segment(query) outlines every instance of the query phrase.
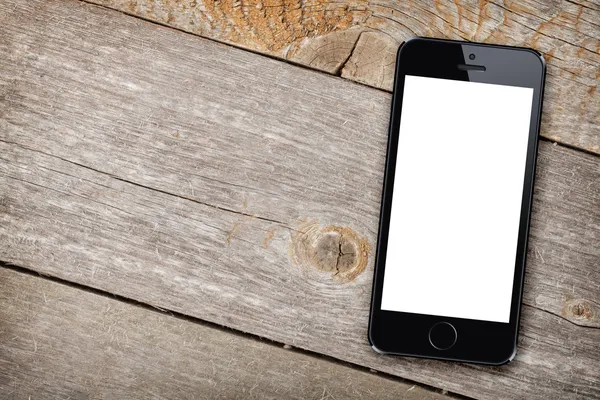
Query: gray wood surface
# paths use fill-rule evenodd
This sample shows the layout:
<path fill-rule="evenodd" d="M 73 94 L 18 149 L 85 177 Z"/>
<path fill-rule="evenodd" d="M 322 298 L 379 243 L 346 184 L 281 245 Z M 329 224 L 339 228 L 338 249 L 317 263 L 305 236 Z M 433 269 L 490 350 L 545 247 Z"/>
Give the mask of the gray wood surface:
<path fill-rule="evenodd" d="M 369 349 L 366 333 L 390 97 L 387 93 L 190 36 L 107 10 L 68 0 L 42 1 L 7 1 L 0 5 L 0 138 L 0 260 L 250 333 L 476 398 L 600 398 L 599 260 L 600 222 L 599 165 L 596 157 L 545 142 L 541 142 L 519 352 L 511 365 L 493 368 L 381 356 Z"/>
<path fill-rule="evenodd" d="M 451 397 L 405 382 L 393 381 L 386 377 L 294 351 L 260 340 L 248 338 L 225 330 L 207 326 L 36 277 L 0 268 L 0 395 L 2 399 L 140 399 L 144 398 L 165 399 L 366 399 L 447 400 Z"/>
<path fill-rule="evenodd" d="M 600 5 L 597 1 L 573 0 L 540 1 L 536 0 L 504 1 L 500 0 L 478 1 L 474 0 L 450 1 L 415 0 L 409 1 L 380 0 L 375 2 L 359 0 L 306 0 L 274 1 L 252 0 L 181 0 L 175 1 L 153 0 L 85 0 L 196 34 L 294 62 L 387 90 L 392 89 L 396 50 L 401 43 L 414 35 L 493 43 L 534 48 L 544 56 L 548 65 L 548 72 L 544 111 L 544 125 L 541 133 L 544 137 L 600 154 L 600 93 L 597 88 L 600 75 Z"/>

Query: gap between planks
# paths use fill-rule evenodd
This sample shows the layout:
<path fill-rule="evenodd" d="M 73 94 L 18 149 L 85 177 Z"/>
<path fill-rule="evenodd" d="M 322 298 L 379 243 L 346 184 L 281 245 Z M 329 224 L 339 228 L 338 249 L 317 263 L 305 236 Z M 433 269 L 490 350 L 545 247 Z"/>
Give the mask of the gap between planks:
<path fill-rule="evenodd" d="M 108 8 L 139 19 L 175 29 L 190 34 L 304 68 L 315 69 L 326 74 L 339 75 L 353 82 L 391 92 L 392 69 L 398 44 L 412 36 L 430 36 L 531 47 L 541 52 L 549 63 L 547 94 L 544 110 L 546 122 L 542 134 L 551 140 L 566 143 L 599 156 L 596 138 L 587 118 L 597 119 L 597 115 L 586 110 L 594 107 L 600 97 L 594 95 L 597 85 L 589 81 L 590 73 L 568 67 L 580 63 L 590 66 L 596 65 L 581 58 L 581 54 L 555 54 L 555 47 L 563 44 L 598 56 L 590 44 L 595 40 L 593 35 L 587 37 L 591 43 L 579 43 L 568 35 L 572 32 L 585 35 L 585 29 L 581 31 L 580 23 L 591 24 L 590 19 L 580 19 L 582 7 L 575 22 L 571 21 L 564 3 L 556 5 L 555 15 L 548 15 L 549 10 L 540 10 L 539 16 L 535 11 L 538 7 L 525 4 L 521 7 L 504 6 L 495 2 L 472 5 L 466 4 L 436 5 L 434 11 L 427 4 L 411 3 L 408 7 L 412 12 L 402 11 L 406 7 L 385 2 L 375 5 L 369 4 L 359 10 L 370 15 L 363 21 L 331 33 L 321 32 L 317 35 L 307 34 L 302 44 L 293 41 L 286 52 L 262 48 L 243 34 L 258 29 L 258 42 L 266 38 L 261 36 L 262 27 L 253 25 L 253 21 L 244 21 L 250 25 L 239 26 L 241 38 L 234 38 L 212 26 L 208 28 L 201 23 L 195 25 L 170 3 L 153 8 L 151 0 L 141 0 L 128 6 L 121 0 L 78 0 Z M 305 50 L 316 43 L 336 44 L 338 66 L 322 65 L 327 55 L 318 53 L 319 48 L 307 51 L 315 53 L 315 58 L 307 58 Z M 573 94 L 573 90 L 564 88 L 558 93 L 555 84 L 565 80 L 577 82 L 575 89 L 581 91 L 585 85 L 588 93 L 579 93 L 579 103 L 574 107 L 557 100 L 566 93 Z M 217 4 L 220 13 L 215 23 L 233 24 L 236 29 L 238 22 L 228 20 L 221 8 Z M 586 127 L 581 126 L 571 129 L 572 124 L 565 123 L 577 115 Z M 409 27 L 403 24 L 404 17 L 417 21 L 416 26 Z M 552 34 L 545 31 L 547 23 L 560 32 Z M 160 14 L 166 12 L 174 14 L 173 19 L 164 19 Z M 400 20 L 390 17 L 389 12 L 404 15 Z M 461 30 L 462 22 L 468 21 L 466 30 Z M 351 1 L 346 0 L 338 4 L 348 6 Z M 478 19 L 468 18 L 467 14 L 478 15 Z M 387 21 L 382 27 L 375 20 Z M 288 57 L 289 48 L 294 48 L 293 54 Z M 399 23 L 401 33 L 394 31 Z M 287 15 L 291 11 L 284 9 L 283 14 Z M 549 46 L 548 41 L 559 42 Z M 377 70 L 383 78 L 377 79 Z M 493 7 L 493 13 L 485 10 Z M 207 16 L 213 12 L 204 10 Z M 425 20 L 414 16 L 426 16 Z M 192 13 L 193 6 L 186 11 Z M 346 35 L 342 40 L 338 34 Z M 149 9 L 143 12 L 144 8 L 150 5 Z M 456 6 L 456 16 L 452 11 Z"/>
<path fill-rule="evenodd" d="M 361 86 L 391 94 L 394 91 L 378 87 L 356 80 L 342 77 L 342 72 L 344 68 L 351 59 L 363 34 L 374 31 L 368 30 L 361 31 L 358 35 L 348 55 L 338 68 L 331 73 L 315 67 L 286 58 L 263 52 L 247 47 L 240 46 L 233 43 L 211 37 L 188 31 L 182 28 L 141 16 L 134 13 L 111 7 L 88 0 L 74 0 L 80 3 L 114 12 L 155 25 L 168 29 L 217 43 L 224 46 L 233 48 L 295 66 L 299 68 L 336 77 L 352 83 Z M 539 140 L 542 140 L 560 145 L 567 148 L 595 156 L 600 158 L 600 153 L 584 147 L 579 147 L 567 142 L 554 140 L 539 135 Z M 226 211 L 235 212 L 237 211 L 226 209 L 222 209 Z M 542 128 L 545 122 L 542 119 Z M 576 46 L 573 43 L 565 42 L 567 43 Z M 497 4 L 496 5 L 505 9 L 505 8 Z M 289 230 L 294 228 L 287 227 Z M 275 222 L 282 223 L 278 221 L 270 221 Z M 257 218 L 261 217 L 253 216 Z"/>
<path fill-rule="evenodd" d="M 165 308 L 143 302 L 127 297 L 75 282 L 66 280 L 52 275 L 40 273 L 34 270 L 0 260 L 0 268 L 52 282 L 68 287 L 124 303 L 129 305 L 161 314 L 167 315 L 173 318 L 211 328 L 229 334 L 249 339 L 293 352 L 302 354 L 356 370 L 384 377 L 389 380 L 419 387 L 434 393 L 448 396 L 452 398 L 469 400 L 473 398 L 425 384 L 373 369 L 323 354 L 295 347 L 288 344 L 275 341 L 269 338 L 255 335 L 191 316 Z"/>
<path fill-rule="evenodd" d="M 341 77 L 341 73 L 345 65 L 350 59 L 358 43 L 360 36 L 357 39 L 349 55 L 343 64 L 332 74 L 315 67 L 297 62 L 289 59 L 262 52 L 246 47 L 236 45 L 236 44 L 216 39 L 209 36 L 204 36 L 200 34 L 187 31 L 181 28 L 137 15 L 136 14 L 114 8 L 101 4 L 86 0 L 73 0 L 94 7 L 102 8 L 111 12 L 115 12 L 152 24 L 188 35 L 194 36 L 199 38 L 217 43 L 224 46 L 233 48 L 251 53 L 259 56 L 264 57 L 298 67 L 302 69 L 339 77 L 344 80 L 359 85 L 389 93 L 392 92 L 388 90 L 374 87 L 370 85 L 357 81 L 348 79 Z"/>

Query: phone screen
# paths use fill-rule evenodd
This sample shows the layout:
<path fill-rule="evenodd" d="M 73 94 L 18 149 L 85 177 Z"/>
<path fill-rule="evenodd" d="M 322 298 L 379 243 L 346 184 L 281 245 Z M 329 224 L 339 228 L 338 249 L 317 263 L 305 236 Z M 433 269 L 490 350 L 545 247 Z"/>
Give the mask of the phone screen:
<path fill-rule="evenodd" d="M 382 310 L 491 321 L 509 323 L 511 305 L 533 94 L 532 88 L 459 81 L 406 75 L 405 80 L 382 297 Z"/>

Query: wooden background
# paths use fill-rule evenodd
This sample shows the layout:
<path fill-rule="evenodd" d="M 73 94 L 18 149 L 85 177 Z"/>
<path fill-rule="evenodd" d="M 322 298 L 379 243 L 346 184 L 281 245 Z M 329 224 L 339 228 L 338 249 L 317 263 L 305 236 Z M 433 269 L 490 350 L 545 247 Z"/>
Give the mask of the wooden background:
<path fill-rule="evenodd" d="M 0 262 L 0 398 L 374 398 L 439 399 L 460 396 L 476 398 L 600 398 L 600 100 L 596 89 L 600 75 L 600 4 L 591 2 L 452 2 L 297 2 L 97 0 L 95 5 L 75 0 L 0 0 Z M 528 46 L 541 50 L 549 64 L 518 356 L 510 365 L 495 368 L 378 355 L 369 348 L 366 333 L 395 51 L 402 41 L 414 34 Z"/>

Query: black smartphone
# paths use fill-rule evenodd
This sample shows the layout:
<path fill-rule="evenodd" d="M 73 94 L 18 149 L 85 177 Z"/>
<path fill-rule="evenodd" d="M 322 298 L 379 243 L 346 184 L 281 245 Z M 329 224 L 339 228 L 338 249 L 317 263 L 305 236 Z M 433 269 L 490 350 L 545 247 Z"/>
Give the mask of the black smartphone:
<path fill-rule="evenodd" d="M 404 43 L 398 52 L 376 258 L 369 330 L 369 339 L 373 349 L 381 353 L 499 365 L 514 359 L 516 349 L 545 74 L 545 63 L 540 54 L 530 49 L 435 39 L 415 38 Z"/>

